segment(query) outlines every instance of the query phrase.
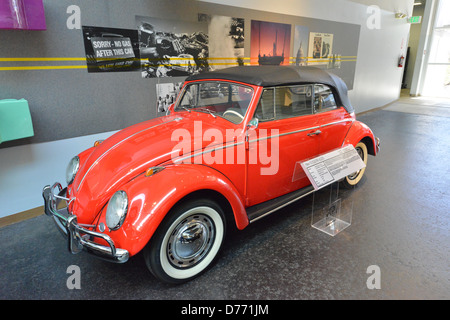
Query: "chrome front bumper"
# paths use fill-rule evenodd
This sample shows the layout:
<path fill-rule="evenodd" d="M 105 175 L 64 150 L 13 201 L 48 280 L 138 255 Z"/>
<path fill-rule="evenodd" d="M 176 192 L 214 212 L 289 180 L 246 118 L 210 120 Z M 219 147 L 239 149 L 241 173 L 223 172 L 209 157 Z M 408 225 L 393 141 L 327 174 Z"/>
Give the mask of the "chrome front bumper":
<path fill-rule="evenodd" d="M 62 201 L 70 200 L 65 198 L 66 189 L 63 189 L 60 183 L 56 183 L 52 186 L 45 186 L 43 189 L 44 206 L 46 215 L 51 216 L 54 220 L 58 228 L 68 239 L 68 251 L 74 254 L 84 251 L 106 260 L 119 263 L 123 263 L 128 260 L 129 254 L 127 250 L 116 248 L 111 238 L 107 235 L 87 229 L 89 226 L 77 223 L 77 217 L 69 212 L 67 207 L 59 208 Z M 109 246 L 104 246 L 94 242 L 94 238 L 102 238 Z"/>

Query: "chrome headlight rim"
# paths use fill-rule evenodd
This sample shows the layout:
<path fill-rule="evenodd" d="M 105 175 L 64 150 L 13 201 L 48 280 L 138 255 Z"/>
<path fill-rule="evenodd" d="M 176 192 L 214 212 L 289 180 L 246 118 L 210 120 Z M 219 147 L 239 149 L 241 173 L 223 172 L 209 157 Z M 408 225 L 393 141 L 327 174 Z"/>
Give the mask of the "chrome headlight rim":
<path fill-rule="evenodd" d="M 68 185 L 72 184 L 80 167 L 80 160 L 78 156 L 75 156 L 70 160 L 66 169 L 66 179 L 67 185 Z"/>
<path fill-rule="evenodd" d="M 106 211 L 105 220 L 107 227 L 112 231 L 118 230 L 123 224 L 128 212 L 128 196 L 126 192 L 122 190 L 118 190 L 120 191 L 115 192 L 113 196 L 109 200 Z M 120 197 L 121 202 L 117 208 L 117 197 Z M 118 209 L 120 210 L 118 213 Z"/>

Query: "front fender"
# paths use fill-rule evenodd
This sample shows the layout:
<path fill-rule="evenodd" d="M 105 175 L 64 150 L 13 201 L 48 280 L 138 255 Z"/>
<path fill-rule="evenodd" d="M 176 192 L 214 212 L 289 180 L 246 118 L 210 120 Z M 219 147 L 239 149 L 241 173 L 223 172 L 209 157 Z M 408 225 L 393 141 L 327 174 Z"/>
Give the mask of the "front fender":
<path fill-rule="evenodd" d="M 359 142 L 363 140 L 366 144 L 368 148 L 370 154 L 376 156 L 377 152 L 377 147 L 376 140 L 375 136 L 370 128 L 365 124 L 359 121 L 354 121 L 347 134 L 343 142 L 343 146 L 350 144 L 354 146 Z"/>
<path fill-rule="evenodd" d="M 182 164 L 169 166 L 160 172 L 148 177 L 141 175 L 127 183 L 121 190 L 127 192 L 129 204 L 127 216 L 121 228 L 115 231 L 106 230 L 104 233 L 109 235 L 119 247 L 128 250 L 131 257 L 144 248 L 170 209 L 182 199 L 193 192 L 201 190 L 213 190 L 223 195 L 231 205 L 236 222 L 237 228 L 242 229 L 249 224 L 248 218 L 241 198 L 237 190 L 227 178 L 218 171 L 202 165 Z M 98 223 L 105 223 L 106 206 L 99 219 Z"/>

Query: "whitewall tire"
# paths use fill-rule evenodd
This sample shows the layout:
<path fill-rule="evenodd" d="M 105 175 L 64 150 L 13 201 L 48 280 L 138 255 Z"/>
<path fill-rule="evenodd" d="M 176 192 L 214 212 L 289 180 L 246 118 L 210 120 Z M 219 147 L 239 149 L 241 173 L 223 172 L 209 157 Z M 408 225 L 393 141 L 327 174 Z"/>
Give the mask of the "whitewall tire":
<path fill-rule="evenodd" d="M 364 174 L 366 167 L 364 167 L 364 168 L 356 172 L 345 177 L 343 181 L 342 182 L 345 188 L 352 188 L 356 186 L 361 180 Z M 356 150 L 360 156 L 366 166 L 367 166 L 368 152 L 367 147 L 364 142 L 360 141 L 355 147 Z"/>
<path fill-rule="evenodd" d="M 199 199 L 187 202 L 174 208 L 163 221 L 148 244 L 144 251 L 144 257 L 147 265 L 150 270 L 156 277 L 165 282 L 172 283 L 180 283 L 191 280 L 202 273 L 212 264 L 220 250 L 225 236 L 226 229 L 225 218 L 222 209 L 214 202 L 208 199 Z"/>

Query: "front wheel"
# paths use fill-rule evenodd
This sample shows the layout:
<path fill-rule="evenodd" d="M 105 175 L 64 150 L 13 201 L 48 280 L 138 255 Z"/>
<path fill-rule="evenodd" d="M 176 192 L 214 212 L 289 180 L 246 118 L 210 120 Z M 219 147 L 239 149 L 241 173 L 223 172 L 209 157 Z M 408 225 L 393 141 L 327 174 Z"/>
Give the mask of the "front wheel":
<path fill-rule="evenodd" d="M 212 263 L 215 259 L 222 245 L 226 230 L 225 217 L 222 209 L 214 202 L 208 199 L 197 199 L 185 203 L 174 208 L 163 221 L 148 244 L 144 251 L 144 256 L 147 266 L 156 277 L 165 282 L 172 283 L 180 283 L 188 281 L 203 273 Z"/>
<path fill-rule="evenodd" d="M 366 167 L 365 167 L 356 172 L 345 177 L 343 181 L 342 182 L 343 186 L 350 189 L 357 185 L 361 180 L 364 174 Z M 360 141 L 355 147 L 356 150 L 359 155 L 363 161 L 366 166 L 367 164 L 368 152 L 367 147 L 364 142 Z"/>

